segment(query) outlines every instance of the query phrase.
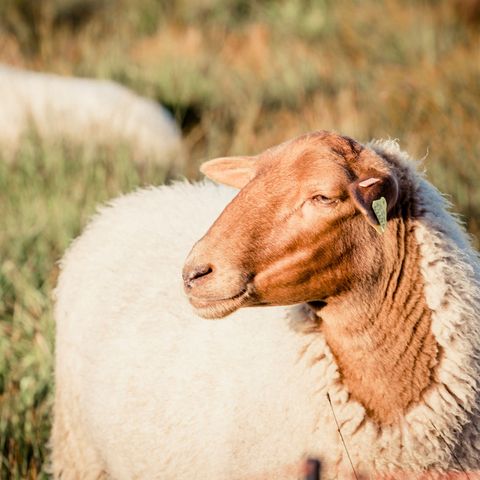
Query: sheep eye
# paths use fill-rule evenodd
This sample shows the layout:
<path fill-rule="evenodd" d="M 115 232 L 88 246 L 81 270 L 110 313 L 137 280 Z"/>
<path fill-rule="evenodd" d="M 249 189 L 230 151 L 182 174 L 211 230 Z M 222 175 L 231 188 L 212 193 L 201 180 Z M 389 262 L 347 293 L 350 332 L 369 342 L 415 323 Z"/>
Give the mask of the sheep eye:
<path fill-rule="evenodd" d="M 325 205 L 330 205 L 336 203 L 337 201 L 338 200 L 334 199 L 318 194 L 320 195 L 316 195 L 310 199 L 314 203 L 319 203 Z"/>

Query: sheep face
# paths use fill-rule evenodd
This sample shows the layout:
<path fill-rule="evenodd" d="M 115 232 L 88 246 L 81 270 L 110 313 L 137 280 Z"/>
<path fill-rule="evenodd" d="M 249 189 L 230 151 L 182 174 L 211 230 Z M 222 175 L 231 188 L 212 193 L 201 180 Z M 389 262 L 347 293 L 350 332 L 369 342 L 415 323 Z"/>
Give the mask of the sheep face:
<path fill-rule="evenodd" d="M 372 226 L 378 227 L 378 221 L 372 209 L 372 202 L 384 196 L 387 201 L 389 216 L 393 216 L 398 196 L 398 185 L 392 167 L 375 153 L 351 139 L 327 132 L 315 132 L 274 147 L 255 157 L 221 158 L 205 163 L 201 170 L 213 180 L 240 188 L 240 192 L 225 209 L 206 234 L 193 248 L 186 261 L 183 273 L 185 291 L 198 314 L 207 318 L 221 318 L 244 306 L 263 305 L 285 305 L 306 302 L 325 301 L 355 287 L 358 282 L 373 282 L 382 266 L 383 238 Z"/>

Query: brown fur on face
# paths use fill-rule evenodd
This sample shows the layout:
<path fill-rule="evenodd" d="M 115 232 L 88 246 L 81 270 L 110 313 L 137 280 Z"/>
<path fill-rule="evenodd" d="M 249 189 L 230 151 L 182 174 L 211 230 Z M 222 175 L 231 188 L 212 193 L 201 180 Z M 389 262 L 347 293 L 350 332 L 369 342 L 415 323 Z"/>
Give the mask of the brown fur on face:
<path fill-rule="evenodd" d="M 362 267 L 364 259 L 368 260 L 380 247 L 380 239 L 367 223 L 374 224 L 371 206 L 372 190 L 387 197 L 392 209 L 398 196 L 389 192 L 389 179 L 393 178 L 388 165 L 373 152 L 350 139 L 325 132 L 317 132 L 294 140 L 268 150 L 256 158 L 221 159 L 208 162 L 203 170 L 215 179 L 242 188 L 238 195 L 227 207 L 202 240 L 195 246 L 187 260 L 184 272 L 187 294 L 202 315 L 216 317 L 231 313 L 232 309 L 253 304 L 290 304 L 327 298 L 352 288 L 353 284 L 375 274 L 376 269 L 369 261 L 367 271 Z M 366 175 L 376 175 L 382 181 L 366 188 L 352 188 L 358 180 L 363 180 Z M 358 222 L 359 204 L 363 207 L 364 219 Z M 373 247 L 366 253 L 364 246 L 370 242 Z"/>
<path fill-rule="evenodd" d="M 307 302 L 321 302 L 322 329 L 336 359 L 344 381 L 353 398 L 362 403 L 371 417 L 383 424 L 391 423 L 416 402 L 432 382 L 434 368 L 438 361 L 438 347 L 430 329 L 431 319 L 423 294 L 423 283 L 418 264 L 419 254 L 413 231 L 415 212 L 413 187 L 407 173 L 391 160 L 383 158 L 351 139 L 327 132 L 319 132 L 304 136 L 270 149 L 257 157 L 245 157 L 237 159 L 217 159 L 204 165 L 203 171 L 216 180 L 241 188 L 240 192 L 226 208 L 204 237 L 192 249 L 184 269 L 185 288 L 191 302 L 202 316 L 213 318 L 222 317 L 243 306 L 258 305 L 283 305 Z M 373 228 L 378 222 L 372 209 L 372 201 L 384 196 L 389 210 L 387 231 L 382 236 Z"/>

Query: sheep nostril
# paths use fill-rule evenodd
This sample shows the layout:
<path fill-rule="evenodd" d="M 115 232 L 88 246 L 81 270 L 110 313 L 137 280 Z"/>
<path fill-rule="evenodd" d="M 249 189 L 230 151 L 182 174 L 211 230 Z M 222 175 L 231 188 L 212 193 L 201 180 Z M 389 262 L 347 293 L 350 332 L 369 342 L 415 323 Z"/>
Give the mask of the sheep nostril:
<path fill-rule="evenodd" d="M 183 278 L 186 289 L 191 289 L 196 281 L 208 275 L 213 272 L 212 266 L 208 264 L 192 268 L 192 269 L 184 273 Z"/>

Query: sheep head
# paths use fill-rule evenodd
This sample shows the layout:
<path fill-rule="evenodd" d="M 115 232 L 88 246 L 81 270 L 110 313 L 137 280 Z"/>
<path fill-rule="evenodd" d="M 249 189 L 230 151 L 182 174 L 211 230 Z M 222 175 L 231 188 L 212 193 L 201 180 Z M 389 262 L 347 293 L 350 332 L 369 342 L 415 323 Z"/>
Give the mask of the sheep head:
<path fill-rule="evenodd" d="M 398 214 L 399 187 L 394 167 L 374 152 L 351 139 L 332 133 L 321 131 L 299 137 L 267 150 L 258 156 L 221 158 L 204 163 L 201 171 L 211 179 L 240 189 L 239 193 L 227 206 L 202 239 L 197 242 L 187 258 L 183 272 L 185 291 L 198 314 L 207 318 L 221 318 L 241 307 L 259 305 L 284 305 L 307 302 L 325 301 L 353 288 L 360 282 L 373 282 L 382 266 L 384 238 L 374 229 L 379 223 L 372 207 L 373 201 L 385 197 L 389 219 Z"/>

